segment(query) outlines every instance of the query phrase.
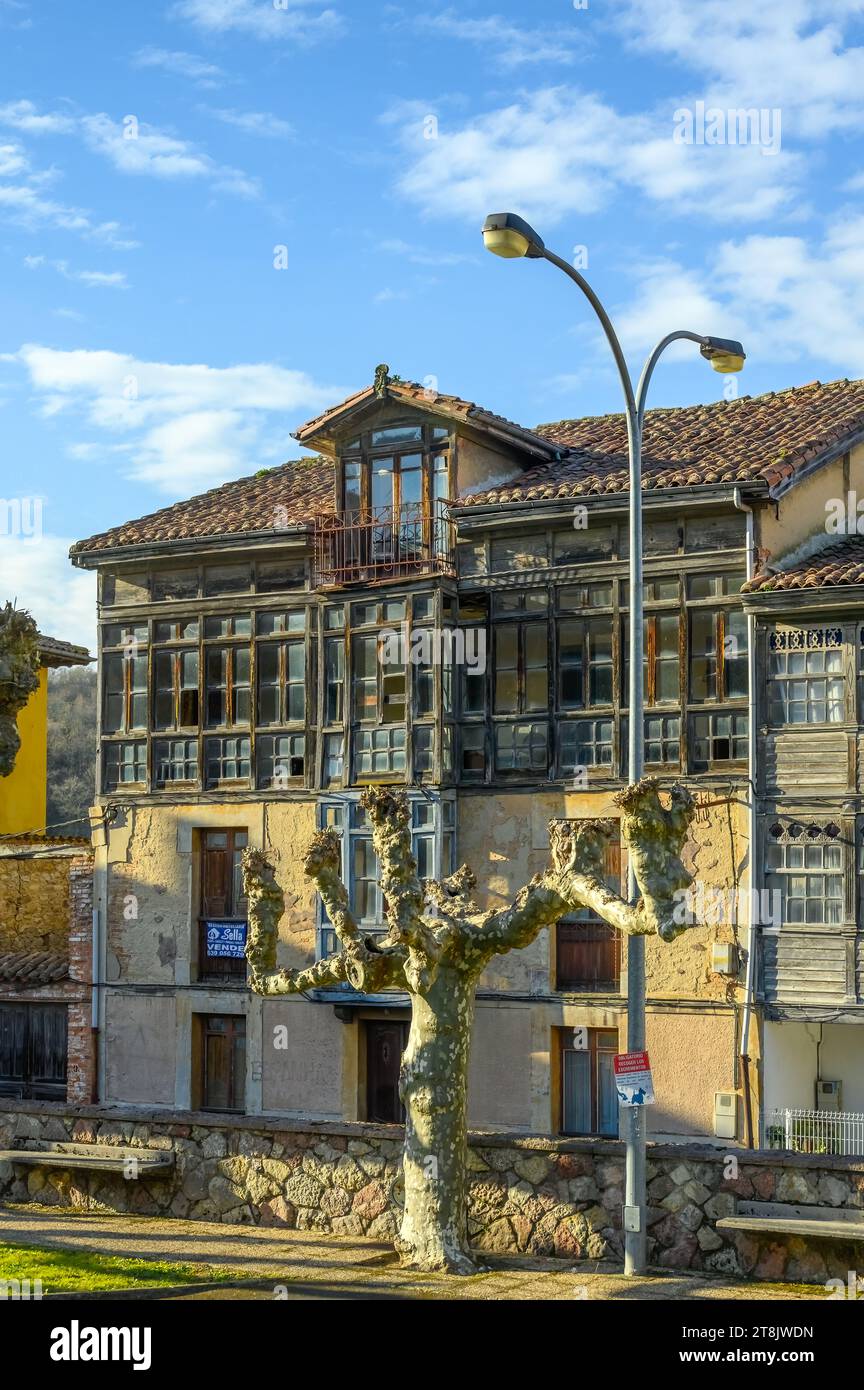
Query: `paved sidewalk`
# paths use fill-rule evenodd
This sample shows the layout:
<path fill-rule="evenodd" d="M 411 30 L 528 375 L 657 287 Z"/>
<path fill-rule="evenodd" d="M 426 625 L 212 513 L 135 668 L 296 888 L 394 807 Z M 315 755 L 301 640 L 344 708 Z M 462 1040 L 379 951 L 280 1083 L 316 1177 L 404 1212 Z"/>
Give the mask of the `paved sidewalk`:
<path fill-rule="evenodd" d="M 79 1212 L 29 1205 L 0 1208 L 0 1242 L 71 1250 L 86 1249 L 109 1255 L 213 1265 L 229 1269 L 240 1278 L 272 1281 L 273 1289 L 249 1290 L 248 1297 L 286 1297 L 288 1290 L 277 1291 L 277 1286 L 320 1284 L 322 1297 L 456 1298 L 474 1300 L 712 1300 L 819 1300 L 828 1296 L 822 1286 L 770 1285 L 671 1273 L 626 1280 L 614 1266 L 593 1264 L 575 1267 L 558 1260 L 529 1257 L 488 1256 L 490 1271 L 469 1279 L 401 1272 L 391 1246 L 362 1238 L 342 1238 L 306 1231 Z M 191 1288 L 185 1296 L 220 1298 L 220 1292 L 195 1293 Z M 239 1296 L 224 1290 L 227 1299 Z"/>

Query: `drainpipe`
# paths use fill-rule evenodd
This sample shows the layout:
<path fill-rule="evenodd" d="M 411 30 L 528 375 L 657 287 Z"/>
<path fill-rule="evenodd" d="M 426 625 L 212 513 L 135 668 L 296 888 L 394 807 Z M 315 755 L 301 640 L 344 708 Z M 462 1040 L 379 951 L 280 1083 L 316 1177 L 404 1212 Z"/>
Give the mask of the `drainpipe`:
<path fill-rule="evenodd" d="M 740 1059 L 744 1097 L 746 1142 L 749 1149 L 754 1147 L 753 1107 L 750 1080 L 749 1042 L 755 986 L 757 925 L 755 877 L 757 833 L 756 796 L 756 675 L 755 618 L 751 613 L 747 615 L 748 653 L 748 771 L 749 793 L 748 805 L 749 871 L 748 948 L 744 1006 L 741 1028 Z M 740 488 L 736 487 L 733 494 L 735 508 L 746 513 L 746 570 L 748 581 L 754 576 L 754 516 L 752 507 L 742 503 Z"/>

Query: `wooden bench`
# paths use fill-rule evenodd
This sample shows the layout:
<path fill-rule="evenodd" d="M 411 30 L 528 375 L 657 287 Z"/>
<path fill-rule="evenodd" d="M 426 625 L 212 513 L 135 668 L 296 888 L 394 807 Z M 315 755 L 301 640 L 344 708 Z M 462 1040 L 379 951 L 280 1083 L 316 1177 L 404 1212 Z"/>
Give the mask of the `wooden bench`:
<path fill-rule="evenodd" d="M 28 1140 L 22 1147 L 0 1150 L 0 1160 L 24 1166 L 97 1171 L 121 1174 L 125 1177 L 134 1179 L 168 1174 L 174 1170 L 174 1151 L 95 1144 L 85 1144 Z"/>
<path fill-rule="evenodd" d="M 736 1215 L 718 1219 L 715 1224 L 718 1231 L 729 1232 L 740 1232 L 752 1235 L 770 1235 L 864 1243 L 864 1211 L 845 1208 L 831 1208 L 770 1202 L 740 1201 Z"/>

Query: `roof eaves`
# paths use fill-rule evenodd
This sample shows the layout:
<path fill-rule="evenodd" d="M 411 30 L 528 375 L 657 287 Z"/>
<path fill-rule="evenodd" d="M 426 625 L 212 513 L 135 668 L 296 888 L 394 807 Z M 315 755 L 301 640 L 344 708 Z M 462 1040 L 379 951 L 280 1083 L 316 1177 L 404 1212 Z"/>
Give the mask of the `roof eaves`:
<path fill-rule="evenodd" d="M 146 540 L 125 545 L 100 547 L 78 543 L 69 550 L 69 558 L 76 567 L 92 569 L 103 563 L 154 558 L 166 554 L 180 554 L 190 550 L 199 551 L 204 548 L 219 550 L 235 550 L 240 545 L 277 544 L 305 538 L 314 524 L 310 521 L 277 530 L 199 534 L 156 540 Z"/>

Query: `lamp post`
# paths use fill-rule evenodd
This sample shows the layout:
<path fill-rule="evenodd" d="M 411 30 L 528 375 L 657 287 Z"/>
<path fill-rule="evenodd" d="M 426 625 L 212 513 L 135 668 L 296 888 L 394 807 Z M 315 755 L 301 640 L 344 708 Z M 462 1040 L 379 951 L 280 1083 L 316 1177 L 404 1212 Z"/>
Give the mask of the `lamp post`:
<path fill-rule="evenodd" d="M 739 342 L 700 335 L 683 329 L 665 335 L 648 357 L 635 390 L 616 332 L 599 298 L 581 274 L 569 263 L 546 248 L 541 238 L 527 222 L 513 213 L 498 213 L 488 216 L 483 227 L 484 244 L 490 252 L 504 258 L 546 259 L 571 278 L 590 302 L 602 326 L 614 357 L 625 399 L 629 465 L 629 581 L 628 782 L 633 785 L 642 777 L 644 758 L 643 583 L 642 542 L 641 446 L 647 390 L 656 365 L 667 345 L 682 339 L 698 344 L 702 355 L 718 373 L 734 373 L 742 368 L 746 356 Z M 625 1275 L 643 1274 L 646 1264 L 646 1135 L 644 1107 L 638 1106 L 625 1107 L 626 1168 L 624 1217 Z M 644 936 L 629 938 L 627 973 L 627 1051 L 645 1050 L 646 979 Z M 629 897 L 634 902 L 637 891 L 632 866 L 628 876 Z"/>

